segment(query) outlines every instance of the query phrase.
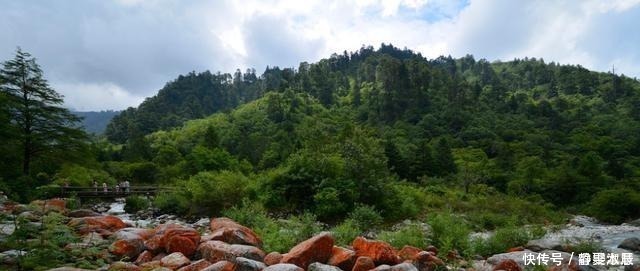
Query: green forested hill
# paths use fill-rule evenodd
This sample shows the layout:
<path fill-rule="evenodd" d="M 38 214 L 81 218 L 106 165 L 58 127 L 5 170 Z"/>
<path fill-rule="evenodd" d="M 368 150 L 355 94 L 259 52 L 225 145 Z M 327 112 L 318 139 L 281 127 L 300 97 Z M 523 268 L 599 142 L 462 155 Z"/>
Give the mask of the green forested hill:
<path fill-rule="evenodd" d="M 341 217 L 360 204 L 370 205 L 390 217 L 400 218 L 418 214 L 430 204 L 448 204 L 420 201 L 424 195 L 444 195 L 434 191 L 457 187 L 464 193 L 497 193 L 534 202 L 597 215 L 602 219 L 617 222 L 640 215 L 640 82 L 617 74 L 593 72 L 579 66 L 561 65 L 534 58 L 492 63 L 467 56 L 460 59 L 445 57 L 429 60 L 410 51 L 383 45 L 380 49 L 365 48 L 350 54 L 335 55 L 315 63 L 301 63 L 298 69 L 269 68 L 257 79 L 254 73 L 230 75 L 190 74 L 168 84 L 155 97 L 147 99 L 138 109 L 129 109 L 113 120 L 106 133 L 112 141 L 125 143 L 121 149 L 110 149 L 101 155 L 108 173 L 191 188 L 169 200 L 175 208 L 192 206 L 231 207 L 245 198 L 256 200 L 273 211 L 290 212 L 309 210 L 326 220 Z M 222 191 L 219 196 L 198 193 L 216 188 Z M 215 111 L 219 113 L 181 125 L 184 121 L 203 117 Z M 179 127 L 169 131 L 158 130 Z"/>

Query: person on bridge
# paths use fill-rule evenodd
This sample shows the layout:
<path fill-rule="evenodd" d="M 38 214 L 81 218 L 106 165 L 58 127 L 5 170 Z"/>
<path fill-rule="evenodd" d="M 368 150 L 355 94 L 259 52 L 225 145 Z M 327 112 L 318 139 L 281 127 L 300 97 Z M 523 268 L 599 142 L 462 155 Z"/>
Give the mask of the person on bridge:
<path fill-rule="evenodd" d="M 126 179 L 124 183 L 123 183 L 125 191 L 126 194 L 127 192 L 127 195 L 130 191 L 130 182 L 127 180 Z"/>
<path fill-rule="evenodd" d="M 109 192 L 108 191 L 108 187 L 107 184 L 103 182 L 102 185 L 104 194 L 105 193 Z"/>
<path fill-rule="evenodd" d="M 120 191 L 120 185 L 118 184 L 116 184 L 114 188 L 115 189 L 115 193 L 119 193 Z"/>

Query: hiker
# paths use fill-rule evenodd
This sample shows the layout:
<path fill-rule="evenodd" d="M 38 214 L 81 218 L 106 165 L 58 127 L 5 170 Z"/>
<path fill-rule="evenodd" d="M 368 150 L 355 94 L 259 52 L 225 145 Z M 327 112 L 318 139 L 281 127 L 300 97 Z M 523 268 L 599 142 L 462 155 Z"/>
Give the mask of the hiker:
<path fill-rule="evenodd" d="M 130 192 L 130 182 L 127 180 L 125 180 L 124 184 L 125 192 L 128 193 Z"/>
<path fill-rule="evenodd" d="M 94 178 L 93 182 L 94 194 L 98 194 L 98 184 L 96 180 Z"/>

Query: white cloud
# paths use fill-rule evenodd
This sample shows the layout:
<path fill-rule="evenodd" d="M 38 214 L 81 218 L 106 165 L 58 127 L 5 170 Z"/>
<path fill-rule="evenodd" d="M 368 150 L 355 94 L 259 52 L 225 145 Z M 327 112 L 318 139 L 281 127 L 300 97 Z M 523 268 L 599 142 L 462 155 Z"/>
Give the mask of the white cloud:
<path fill-rule="evenodd" d="M 119 86 L 112 83 L 58 83 L 60 84 L 52 83 L 55 90 L 64 95 L 66 106 L 76 111 L 87 111 L 102 110 L 106 108 L 110 109 L 119 110 L 125 109 L 133 104 L 138 104 L 144 100 L 144 97 L 134 95 Z M 106 104 L 110 107 L 105 107 Z"/>

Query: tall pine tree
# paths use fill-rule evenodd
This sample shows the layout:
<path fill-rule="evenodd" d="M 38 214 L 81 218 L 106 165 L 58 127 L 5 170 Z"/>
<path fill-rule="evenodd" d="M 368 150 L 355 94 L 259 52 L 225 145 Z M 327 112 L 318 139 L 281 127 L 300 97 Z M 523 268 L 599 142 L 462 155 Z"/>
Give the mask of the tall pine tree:
<path fill-rule="evenodd" d="M 21 153 L 22 175 L 30 175 L 33 160 L 43 156 L 62 152 L 66 154 L 71 154 L 85 146 L 86 133 L 77 127 L 80 119 L 61 106 L 63 102 L 63 97 L 49 86 L 48 82 L 43 77 L 43 73 L 36 61 L 30 54 L 18 48 L 14 59 L 4 62 L 0 74 L 0 90 L 7 98 L 7 108 L 10 118 L 9 125 L 16 129 Z"/>

